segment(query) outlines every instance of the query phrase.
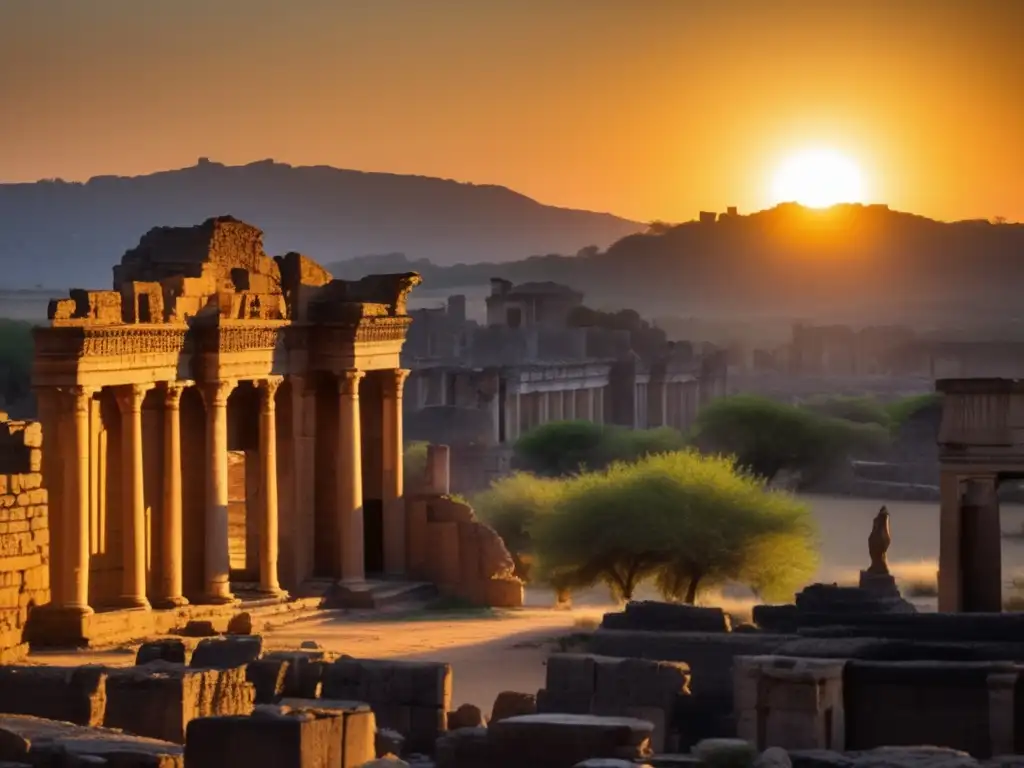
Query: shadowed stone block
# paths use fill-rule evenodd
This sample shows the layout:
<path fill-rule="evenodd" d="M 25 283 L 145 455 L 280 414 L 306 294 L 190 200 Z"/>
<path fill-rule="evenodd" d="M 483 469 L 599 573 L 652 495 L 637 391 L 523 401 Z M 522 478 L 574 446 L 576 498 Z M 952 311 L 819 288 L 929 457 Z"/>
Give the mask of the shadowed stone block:
<path fill-rule="evenodd" d="M 103 728 L 85 727 L 33 717 L 13 715 L 0 715 L 0 760 L 20 761 L 35 766 L 62 766 L 109 765 L 121 768 L 183 768 L 183 753 L 181 746 L 157 740 L 130 735 Z"/>
<path fill-rule="evenodd" d="M 274 703 L 284 692 L 289 666 L 289 661 L 278 658 L 263 658 L 254 660 L 246 665 L 246 678 L 253 685 L 256 704 Z"/>
<path fill-rule="evenodd" d="M 10 666 L 0 668 L 0 711 L 11 714 L 28 715 L 83 725 L 99 726 L 103 722 L 107 696 L 106 690 L 107 669 L 88 666 L 67 668 L 57 667 Z"/>
<path fill-rule="evenodd" d="M 107 681 L 107 703 L 104 725 L 137 734 L 183 744 L 188 723 L 196 718 L 229 715 L 246 715 L 253 711 L 253 688 L 246 680 L 246 668 L 222 669 L 195 669 L 158 662 L 144 666 L 112 671 Z"/>
<path fill-rule="evenodd" d="M 196 668 L 204 668 L 227 669 L 244 665 L 259 658 L 262 651 L 262 636 L 233 636 L 224 638 L 210 638 L 201 641 L 196 648 L 191 659 L 190 666 Z"/>
<path fill-rule="evenodd" d="M 491 723 L 510 717 L 537 713 L 537 697 L 531 694 L 509 691 L 503 691 L 497 696 L 492 708 Z"/>
<path fill-rule="evenodd" d="M 536 768 L 569 768 L 587 759 L 602 757 L 633 760 L 647 756 L 650 752 L 650 742 L 653 726 L 650 722 L 629 718 L 560 714 L 539 714 L 509 718 L 493 724 L 488 732 L 496 768 L 515 768 L 526 765 Z"/>
<path fill-rule="evenodd" d="M 185 758 L 189 768 L 251 768 L 255 766 L 273 766 L 277 768 L 342 768 L 342 743 L 343 719 L 340 715 L 326 712 L 303 711 L 294 713 L 261 713 L 248 717 L 218 717 L 193 720 L 188 727 Z"/>
<path fill-rule="evenodd" d="M 171 663 L 182 664 L 188 664 L 188 656 L 186 644 L 182 640 L 175 638 L 169 638 L 144 643 L 139 647 L 136 657 L 136 665 L 142 665 L 157 660 Z"/>
<path fill-rule="evenodd" d="M 437 740 L 435 753 L 437 768 L 492 768 L 495 764 L 493 757 L 493 750 L 489 737 L 488 728 L 478 728 L 465 728 L 447 732 Z"/>

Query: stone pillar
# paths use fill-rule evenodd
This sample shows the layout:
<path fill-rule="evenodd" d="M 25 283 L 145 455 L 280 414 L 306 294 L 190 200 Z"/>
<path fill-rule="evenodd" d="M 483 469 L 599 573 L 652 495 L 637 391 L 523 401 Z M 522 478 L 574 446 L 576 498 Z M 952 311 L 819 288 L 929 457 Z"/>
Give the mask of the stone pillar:
<path fill-rule="evenodd" d="M 63 451 L 63 475 L 62 479 L 63 505 L 61 512 L 61 552 L 51 554 L 51 563 L 60 556 L 65 561 L 59 564 L 51 588 L 51 607 L 83 615 L 93 613 L 89 603 L 89 572 L 90 568 L 89 515 L 89 413 L 93 390 L 83 387 L 72 387 L 67 392 L 66 402 L 73 417 L 71 427 L 74 438 L 69 445 L 61 446 L 51 441 L 45 450 Z M 67 413 L 59 399 L 53 403 L 59 420 L 61 413 Z"/>
<path fill-rule="evenodd" d="M 450 491 L 450 453 L 449 446 L 443 445 L 430 444 L 427 448 L 426 486 L 425 493 L 432 495 L 448 495 Z"/>
<path fill-rule="evenodd" d="M 583 389 L 584 412 L 586 420 L 596 424 L 594 389 L 590 388 Z"/>
<path fill-rule="evenodd" d="M 382 434 L 383 502 L 384 572 L 389 575 L 402 575 L 406 568 L 406 516 L 404 496 L 403 455 L 403 390 L 409 371 L 403 368 L 384 372 Z M 495 393 L 494 404 L 498 404 L 498 397 Z"/>
<path fill-rule="evenodd" d="M 280 587 L 278 576 L 279 524 L 278 515 L 278 474 L 275 396 L 284 377 L 267 377 L 260 382 L 260 427 L 259 431 L 260 453 L 261 511 L 259 545 L 259 589 L 261 593 L 273 596 L 283 596 L 284 592 Z"/>
<path fill-rule="evenodd" d="M 365 579 L 361 443 L 359 384 L 365 373 L 357 370 L 347 370 L 340 374 L 338 380 L 339 401 L 338 405 L 337 456 L 337 493 L 341 578 L 346 581 L 361 581 Z"/>
<path fill-rule="evenodd" d="M 939 603 L 942 611 L 965 612 L 1002 612 L 1001 535 L 997 491 L 999 478 L 994 475 L 957 477 L 952 473 L 942 472 L 941 479 Z"/>
<path fill-rule="evenodd" d="M 115 391 L 121 416 L 122 463 L 121 468 L 122 492 L 122 560 L 123 576 L 120 603 L 125 608 L 149 608 L 149 602 L 146 595 L 146 533 L 141 406 L 149 385 L 132 384 L 118 387 Z"/>
<path fill-rule="evenodd" d="M 158 581 L 160 593 L 154 601 L 155 607 L 168 608 L 186 605 L 188 601 L 182 594 L 183 549 L 182 544 L 183 529 L 181 437 L 180 402 L 187 383 L 183 382 L 167 382 L 164 394 L 164 450 L 163 505 L 161 547 L 161 562 L 162 572 Z"/>
<path fill-rule="evenodd" d="M 577 419 L 577 415 L 575 405 L 575 390 L 572 389 L 563 391 L 563 412 L 565 420 L 573 421 Z"/>
<path fill-rule="evenodd" d="M 227 412 L 228 398 L 238 382 L 232 380 L 206 382 L 201 390 L 206 406 L 207 493 L 206 497 L 204 566 L 205 600 L 212 603 L 220 604 L 232 602 L 234 598 L 230 586 L 229 526 L 228 517 L 229 494 L 228 451 L 228 425 Z"/>

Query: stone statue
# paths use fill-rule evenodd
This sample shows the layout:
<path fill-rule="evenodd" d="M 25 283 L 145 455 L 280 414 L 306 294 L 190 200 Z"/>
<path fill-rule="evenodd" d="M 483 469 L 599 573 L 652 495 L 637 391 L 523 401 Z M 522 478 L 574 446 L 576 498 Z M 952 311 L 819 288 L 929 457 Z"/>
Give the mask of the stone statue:
<path fill-rule="evenodd" d="M 868 546 L 871 563 L 866 573 L 873 574 L 889 574 L 886 555 L 891 542 L 891 536 L 889 524 L 889 513 L 886 506 L 882 506 L 874 519 L 871 532 L 868 538 Z"/>

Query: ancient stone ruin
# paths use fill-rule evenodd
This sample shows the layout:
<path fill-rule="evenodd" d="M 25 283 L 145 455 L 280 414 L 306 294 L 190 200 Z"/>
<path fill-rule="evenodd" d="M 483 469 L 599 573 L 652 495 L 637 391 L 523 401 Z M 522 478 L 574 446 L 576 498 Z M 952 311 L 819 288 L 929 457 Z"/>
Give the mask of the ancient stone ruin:
<path fill-rule="evenodd" d="M 410 531 L 402 468 L 402 398 L 406 374 L 398 359 L 411 320 L 406 311 L 407 294 L 421 281 L 417 274 L 375 275 L 356 281 L 335 280 L 313 260 L 297 253 L 271 258 L 264 254 L 260 229 L 223 216 L 197 226 L 153 229 L 114 268 L 113 290 L 75 291 L 50 305 L 50 326 L 37 328 L 33 376 L 41 425 L 5 426 L 27 435 L 27 461 L 4 474 L 22 517 L 7 524 L 46 530 L 46 496 L 53 512 L 49 602 L 36 599 L 29 632 L 36 643 L 77 644 L 146 636 L 186 622 L 189 605 L 233 605 L 239 599 L 282 600 L 306 594 L 310 579 L 339 580 L 364 591 L 375 576 L 404 577 L 410 572 Z M 232 572 L 229 539 L 229 452 L 243 452 L 250 472 L 245 517 L 254 524 L 252 586 Z M 492 591 L 506 604 L 521 604 L 521 584 L 507 576 L 500 557 L 477 561 L 477 578 L 506 584 Z M 457 535 L 468 563 L 475 546 L 494 549 L 481 525 L 463 511 Z M 23 548 L 25 579 L 48 555 Z M 41 434 L 51 448 L 40 454 Z"/>

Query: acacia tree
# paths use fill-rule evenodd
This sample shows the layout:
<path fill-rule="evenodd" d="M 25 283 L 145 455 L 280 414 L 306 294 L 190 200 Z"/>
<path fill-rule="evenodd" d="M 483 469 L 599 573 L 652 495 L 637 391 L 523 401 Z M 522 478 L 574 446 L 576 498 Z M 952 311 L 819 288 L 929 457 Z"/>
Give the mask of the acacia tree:
<path fill-rule="evenodd" d="M 653 578 L 665 598 L 693 603 L 701 590 L 731 581 L 743 583 L 765 596 L 786 594 L 808 579 L 816 565 L 814 530 L 808 510 L 789 495 L 768 491 L 761 479 L 735 469 L 730 458 L 705 456 L 691 450 L 650 456 L 634 464 L 616 464 L 604 472 L 581 475 L 568 481 L 556 511 L 538 522 L 534 538 L 541 569 L 547 578 L 556 577 L 578 588 L 605 582 L 616 596 L 628 600 L 642 581 Z"/>

